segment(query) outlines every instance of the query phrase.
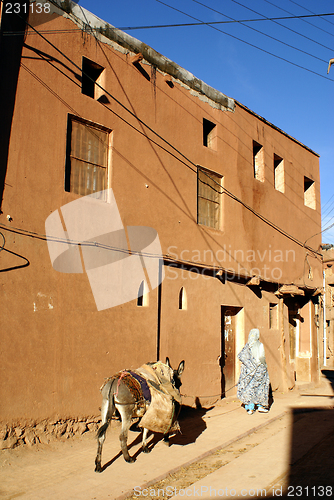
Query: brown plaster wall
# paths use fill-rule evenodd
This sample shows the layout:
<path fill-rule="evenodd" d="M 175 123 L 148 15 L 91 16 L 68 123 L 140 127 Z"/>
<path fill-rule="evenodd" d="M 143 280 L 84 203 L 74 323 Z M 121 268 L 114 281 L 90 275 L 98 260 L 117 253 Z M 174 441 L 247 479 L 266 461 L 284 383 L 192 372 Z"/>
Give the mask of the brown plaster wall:
<path fill-rule="evenodd" d="M 132 368 L 156 359 L 159 333 L 161 359 L 168 355 L 175 367 L 182 358 L 186 361 L 182 391 L 191 396 L 212 396 L 220 393 L 221 374 L 218 358 L 221 354 L 221 305 L 240 306 L 244 311 L 244 329 L 238 332 L 240 345 L 246 340 L 251 327 L 259 327 L 266 350 L 273 389 L 285 386 L 281 328 L 288 332 L 286 318 L 277 331 L 270 331 L 268 324 L 268 303 L 278 300 L 271 292 L 256 293 L 243 285 L 187 271 L 174 267 L 172 277 L 166 274 L 161 290 L 161 311 L 158 306 L 158 288 L 149 293 L 149 307 L 138 307 L 135 301 L 97 312 L 86 274 L 62 274 L 52 268 L 45 238 L 45 220 L 55 210 L 79 197 L 64 190 L 64 173 L 68 113 L 107 127 L 112 131 L 112 158 L 109 181 L 115 195 L 124 226 L 150 226 L 158 231 L 164 255 L 208 267 L 223 267 L 251 275 L 254 267 L 268 281 L 301 285 L 321 286 L 321 263 L 310 254 L 308 258 L 313 270 L 313 281 L 304 272 L 305 249 L 267 224 L 241 203 L 224 193 L 222 229 L 214 230 L 197 224 L 197 164 L 224 176 L 223 186 L 251 208 L 303 243 L 320 229 L 319 165 L 317 156 L 238 105 L 234 112 L 218 109 L 175 80 L 173 88 L 167 85 L 164 75 L 142 62 L 150 81 L 129 61 L 132 54 L 113 49 L 106 41 L 98 42 L 89 34 L 74 32 L 62 35 L 49 34 L 48 38 L 80 68 L 83 55 L 106 68 L 105 83 L 110 104 L 103 104 L 81 93 L 79 70 L 37 35 L 27 35 L 18 82 L 0 224 L 6 239 L 5 249 L 1 254 L 1 312 L 3 321 L 0 387 L 0 421 L 13 422 L 28 418 L 41 420 L 54 415 L 64 418 L 97 415 L 100 404 L 99 388 L 105 378 L 124 368 Z M 260 142 L 265 147 L 265 183 L 254 179 L 252 167 L 252 140 Z M 272 160 L 274 152 L 285 159 L 286 171 L 286 192 L 282 194 L 273 188 Z M 310 210 L 303 203 L 303 175 L 315 180 L 317 192 L 317 210 Z M 214 151 L 202 145 L 203 117 L 217 124 L 217 145 Z M 40 24 L 38 28 L 70 29 L 74 26 L 71 21 L 59 16 Z M 187 290 L 188 310 L 178 310 L 178 294 L 182 285 Z M 315 236 L 311 245 L 316 249 L 321 240 Z M 255 252 L 253 262 L 248 252 Z"/>

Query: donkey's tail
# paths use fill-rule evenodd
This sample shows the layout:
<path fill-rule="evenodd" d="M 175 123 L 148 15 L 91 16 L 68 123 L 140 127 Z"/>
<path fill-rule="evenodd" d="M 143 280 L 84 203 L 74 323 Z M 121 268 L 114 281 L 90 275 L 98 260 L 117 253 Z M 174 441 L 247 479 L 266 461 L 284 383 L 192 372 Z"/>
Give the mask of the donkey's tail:
<path fill-rule="evenodd" d="M 102 389 L 102 397 L 103 397 L 101 409 L 101 414 L 102 420 L 101 425 L 97 432 L 97 439 L 104 437 L 108 427 L 111 419 L 114 413 L 115 409 L 114 393 L 112 389 L 113 384 L 114 380 L 111 380 L 106 383 Z"/>
<path fill-rule="evenodd" d="M 112 389 L 113 380 L 109 380 L 103 387 L 101 391 L 102 393 L 103 401 L 102 399 L 101 414 L 102 420 L 101 425 L 97 432 L 97 436 L 98 446 L 97 453 L 95 461 L 95 472 L 102 472 L 101 461 L 102 449 L 105 438 L 106 432 L 115 409 L 114 396 Z"/>

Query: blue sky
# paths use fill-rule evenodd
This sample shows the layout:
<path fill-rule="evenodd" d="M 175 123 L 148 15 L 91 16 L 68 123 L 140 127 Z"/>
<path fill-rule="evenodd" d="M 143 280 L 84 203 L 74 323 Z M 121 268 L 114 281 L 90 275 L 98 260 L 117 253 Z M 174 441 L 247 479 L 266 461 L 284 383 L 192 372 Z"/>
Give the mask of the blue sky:
<path fill-rule="evenodd" d="M 112 25 L 122 29 L 180 65 L 208 84 L 242 103 L 307 146 L 320 155 L 321 198 L 323 230 L 334 223 L 334 173 L 333 168 L 334 146 L 334 64 L 327 76 L 328 60 L 334 57 L 334 16 L 310 17 L 302 19 L 268 20 L 248 22 L 193 26 L 138 29 L 124 29 L 129 27 L 257 19 L 310 15 L 315 14 L 334 13 L 334 2 L 326 0 L 203 0 L 128 0 L 124 1 L 100 0 L 80 0 L 79 4 Z M 323 233 L 323 242 L 334 244 L 334 227 Z"/>

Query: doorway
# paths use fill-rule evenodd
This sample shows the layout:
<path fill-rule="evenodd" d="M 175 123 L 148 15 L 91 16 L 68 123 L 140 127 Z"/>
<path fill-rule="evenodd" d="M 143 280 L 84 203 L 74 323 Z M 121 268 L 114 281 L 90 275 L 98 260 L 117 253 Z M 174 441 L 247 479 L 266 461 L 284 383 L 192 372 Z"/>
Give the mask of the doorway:
<path fill-rule="evenodd" d="M 221 354 L 220 358 L 221 376 L 221 398 L 234 394 L 233 389 L 236 383 L 236 370 L 235 366 L 236 356 L 236 343 L 238 327 L 238 314 L 243 309 L 240 307 L 221 306 Z"/>

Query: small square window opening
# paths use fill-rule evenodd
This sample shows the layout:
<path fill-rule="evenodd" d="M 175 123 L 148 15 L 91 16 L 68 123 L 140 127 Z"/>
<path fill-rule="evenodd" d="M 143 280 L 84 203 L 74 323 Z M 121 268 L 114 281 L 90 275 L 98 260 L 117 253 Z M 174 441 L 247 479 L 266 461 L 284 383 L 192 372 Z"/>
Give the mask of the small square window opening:
<path fill-rule="evenodd" d="M 310 208 L 315 210 L 316 208 L 316 201 L 315 184 L 313 180 L 306 177 L 304 177 L 304 205 Z"/>
<path fill-rule="evenodd" d="M 203 121 L 203 145 L 208 148 L 212 149 L 216 149 L 217 128 L 215 124 L 208 120 L 204 118 Z"/>
<path fill-rule="evenodd" d="M 254 141 L 253 142 L 253 162 L 254 178 L 262 182 L 264 182 L 264 150 L 263 146 L 258 143 Z"/>
<path fill-rule="evenodd" d="M 270 303 L 269 306 L 269 328 L 272 329 L 277 329 L 278 327 L 278 304 L 276 303 Z"/>
<path fill-rule="evenodd" d="M 283 193 L 284 193 L 285 189 L 284 182 L 285 178 L 284 177 L 284 160 L 280 157 L 278 155 L 274 154 L 274 185 L 275 189 Z"/>
<path fill-rule="evenodd" d="M 101 76 L 104 68 L 92 61 L 84 57 L 82 59 L 82 85 L 81 89 L 82 93 L 96 100 L 101 94 L 100 89 L 96 86 L 96 82 L 97 83 L 101 84 Z"/>

